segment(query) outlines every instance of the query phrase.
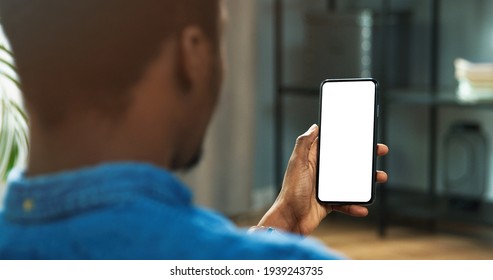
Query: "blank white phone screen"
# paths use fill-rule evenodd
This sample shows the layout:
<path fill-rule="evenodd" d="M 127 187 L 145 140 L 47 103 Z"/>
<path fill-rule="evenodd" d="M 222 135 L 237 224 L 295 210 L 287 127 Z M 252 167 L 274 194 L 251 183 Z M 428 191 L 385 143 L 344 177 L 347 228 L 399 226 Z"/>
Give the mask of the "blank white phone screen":
<path fill-rule="evenodd" d="M 324 202 L 351 203 L 370 203 L 373 197 L 373 183 L 375 140 L 375 128 L 376 118 L 375 114 L 377 98 L 377 84 L 371 80 L 356 80 L 354 81 L 325 81 L 321 88 L 320 145 L 318 180 L 318 199 Z"/>

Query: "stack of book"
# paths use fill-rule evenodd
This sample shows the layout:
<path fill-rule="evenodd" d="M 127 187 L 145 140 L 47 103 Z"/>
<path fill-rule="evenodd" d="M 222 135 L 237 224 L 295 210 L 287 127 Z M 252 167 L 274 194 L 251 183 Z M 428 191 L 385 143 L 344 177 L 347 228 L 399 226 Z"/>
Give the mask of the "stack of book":
<path fill-rule="evenodd" d="M 457 94 L 461 100 L 474 102 L 481 101 L 493 101 L 493 63 L 474 63 L 464 59 L 459 58 L 455 60 L 455 74 L 459 84 Z"/>

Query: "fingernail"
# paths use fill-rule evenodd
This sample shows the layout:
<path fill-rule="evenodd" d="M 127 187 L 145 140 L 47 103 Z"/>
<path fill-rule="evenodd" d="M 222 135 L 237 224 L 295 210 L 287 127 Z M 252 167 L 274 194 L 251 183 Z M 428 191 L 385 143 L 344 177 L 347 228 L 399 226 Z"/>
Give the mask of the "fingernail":
<path fill-rule="evenodd" d="M 313 124 L 309 129 L 308 131 L 310 132 L 313 131 L 318 127 L 317 124 Z"/>

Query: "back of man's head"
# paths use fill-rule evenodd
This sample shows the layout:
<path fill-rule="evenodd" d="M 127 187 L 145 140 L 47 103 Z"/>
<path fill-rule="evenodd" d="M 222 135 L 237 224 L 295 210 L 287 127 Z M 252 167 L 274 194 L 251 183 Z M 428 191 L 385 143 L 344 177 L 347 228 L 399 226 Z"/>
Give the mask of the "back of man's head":
<path fill-rule="evenodd" d="M 0 0 L 0 16 L 4 30 L 13 48 L 27 106 L 30 110 L 35 112 L 40 121 L 46 125 L 54 122 L 76 106 L 96 107 L 108 111 L 116 111 L 124 109 L 128 101 L 125 95 L 126 91 L 139 80 L 143 71 L 156 56 L 165 40 L 179 35 L 181 30 L 188 25 L 198 25 L 214 43 L 218 41 L 218 0 L 29 0 Z"/>

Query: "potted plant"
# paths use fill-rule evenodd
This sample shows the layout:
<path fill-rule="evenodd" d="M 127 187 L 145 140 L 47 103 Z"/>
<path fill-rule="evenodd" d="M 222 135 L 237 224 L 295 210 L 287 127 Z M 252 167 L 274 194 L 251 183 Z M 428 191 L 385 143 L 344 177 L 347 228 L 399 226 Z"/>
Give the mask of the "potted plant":
<path fill-rule="evenodd" d="M 21 97 L 21 87 L 17 75 L 12 53 L 9 48 L 4 36 L 0 33 L 0 186 L 3 186 L 9 173 L 14 167 L 25 164 L 28 151 L 28 124 Z"/>

